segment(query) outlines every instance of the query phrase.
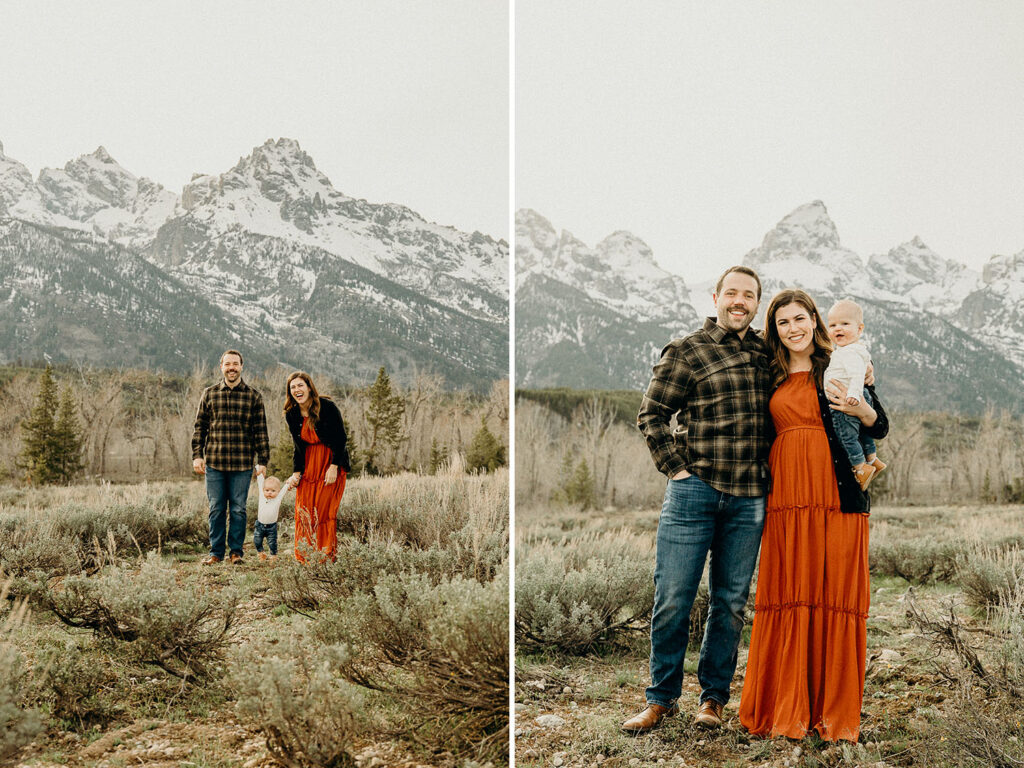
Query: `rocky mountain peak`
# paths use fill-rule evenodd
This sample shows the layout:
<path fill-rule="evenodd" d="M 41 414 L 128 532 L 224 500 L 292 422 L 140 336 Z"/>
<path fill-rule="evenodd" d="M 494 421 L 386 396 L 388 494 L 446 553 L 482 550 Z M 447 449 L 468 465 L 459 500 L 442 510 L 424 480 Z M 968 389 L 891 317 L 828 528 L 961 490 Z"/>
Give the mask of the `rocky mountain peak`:
<path fill-rule="evenodd" d="M 515 224 L 517 231 L 530 232 L 535 233 L 539 232 L 550 233 L 555 236 L 556 231 L 551 222 L 535 210 L 527 208 L 521 208 L 516 211 L 515 220 Z"/>
<path fill-rule="evenodd" d="M 762 244 L 744 257 L 743 263 L 761 272 L 765 289 L 769 291 L 798 285 L 812 293 L 835 295 L 860 294 L 866 287 L 868 280 L 863 262 L 857 254 L 841 245 L 838 232 L 823 203 L 817 200 L 797 208 L 785 217 L 765 235 Z"/>
<path fill-rule="evenodd" d="M 652 249 L 640 238 L 627 230 L 618 230 L 608 236 L 598 244 L 597 251 L 603 254 L 608 261 L 616 266 L 627 266 L 635 264 L 640 264 L 657 268 Z"/>
<path fill-rule="evenodd" d="M 818 249 L 824 248 L 835 249 L 840 247 L 839 234 L 822 201 L 816 200 L 799 207 L 783 218 L 765 237 L 762 248 L 771 251 L 812 247 Z"/>
<path fill-rule="evenodd" d="M 982 278 L 984 283 L 989 284 L 1004 282 L 1024 283 L 1024 249 L 1013 256 L 1002 255 L 993 255 L 984 267 Z"/>
<path fill-rule="evenodd" d="M 219 175 L 195 176 L 185 187 L 182 194 L 183 204 L 187 211 L 212 202 L 233 192 L 243 194 L 254 190 L 262 197 L 287 209 L 298 203 L 305 209 L 300 217 L 303 229 L 309 229 L 306 219 L 324 205 L 327 197 L 341 197 L 333 188 L 329 179 L 317 170 L 312 158 L 302 150 L 298 142 L 292 139 L 282 138 L 275 140 L 270 138 L 262 145 L 255 147 L 249 155 L 240 157 L 236 165 L 227 172 Z"/>
<path fill-rule="evenodd" d="M 104 147 L 101 144 L 90 156 L 98 160 L 103 163 L 107 163 L 116 164 L 116 162 Z"/>

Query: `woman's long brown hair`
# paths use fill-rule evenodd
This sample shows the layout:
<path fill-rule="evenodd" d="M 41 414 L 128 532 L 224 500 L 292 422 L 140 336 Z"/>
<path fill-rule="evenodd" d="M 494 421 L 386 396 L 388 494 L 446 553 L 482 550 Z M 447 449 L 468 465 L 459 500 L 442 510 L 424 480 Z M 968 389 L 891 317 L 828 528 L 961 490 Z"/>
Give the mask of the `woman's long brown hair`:
<path fill-rule="evenodd" d="M 812 338 L 814 349 L 811 356 L 812 376 L 817 386 L 823 386 L 823 375 L 829 363 L 832 349 L 832 343 L 828 335 L 826 326 L 822 319 L 812 298 L 804 291 L 797 289 L 786 289 L 775 295 L 772 299 L 767 310 L 765 322 L 765 340 L 768 347 L 773 391 L 785 381 L 789 373 L 789 351 L 782 343 L 776 325 L 776 315 L 782 308 L 795 303 L 804 308 L 815 322 Z"/>
<path fill-rule="evenodd" d="M 285 400 L 283 409 L 283 413 L 287 416 L 288 411 L 300 406 L 292 395 L 290 389 L 290 385 L 293 380 L 300 377 L 306 384 L 309 390 L 310 394 L 309 416 L 312 420 L 313 424 L 317 423 L 320 410 L 320 396 L 309 375 L 302 371 L 295 371 L 287 377 L 285 388 Z"/>

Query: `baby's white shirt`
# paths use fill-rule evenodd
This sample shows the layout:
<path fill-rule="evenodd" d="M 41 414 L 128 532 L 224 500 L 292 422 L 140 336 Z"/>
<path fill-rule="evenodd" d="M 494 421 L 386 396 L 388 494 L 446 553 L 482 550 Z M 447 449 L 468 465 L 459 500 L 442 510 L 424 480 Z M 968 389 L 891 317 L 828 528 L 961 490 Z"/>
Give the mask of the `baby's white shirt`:
<path fill-rule="evenodd" d="M 827 386 L 830 379 L 836 379 L 842 381 L 847 387 L 847 396 L 855 398 L 859 401 L 863 399 L 863 385 L 867 367 L 870 360 L 870 354 L 865 345 L 858 340 L 845 346 L 836 347 L 832 352 L 829 365 L 824 374 L 824 382 Z"/>
<path fill-rule="evenodd" d="M 257 475 L 257 481 L 259 492 L 258 519 L 260 523 L 267 525 L 275 523 L 278 521 L 280 506 L 290 486 L 283 485 L 275 497 L 271 499 L 267 499 L 264 495 L 264 475 Z"/>

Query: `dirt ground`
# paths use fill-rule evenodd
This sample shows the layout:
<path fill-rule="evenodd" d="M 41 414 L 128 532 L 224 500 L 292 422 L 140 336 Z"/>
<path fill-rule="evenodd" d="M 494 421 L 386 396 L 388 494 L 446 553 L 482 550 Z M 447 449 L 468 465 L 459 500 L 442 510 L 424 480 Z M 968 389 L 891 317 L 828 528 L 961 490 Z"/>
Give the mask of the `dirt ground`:
<path fill-rule="evenodd" d="M 622 721 L 644 708 L 644 689 L 648 682 L 648 638 L 645 627 L 616 648 L 600 650 L 584 657 L 532 655 L 517 658 L 514 723 L 516 765 L 522 768 L 601 768 L 666 765 L 682 768 L 745 767 L 769 768 L 857 766 L 876 768 L 938 765 L 931 741 L 942 739 L 934 724 L 941 714 L 951 687 L 940 671 L 943 662 L 927 639 L 916 633 L 906 617 L 905 595 L 910 588 L 919 607 L 932 612 L 959 594 L 955 586 L 940 583 L 913 587 L 897 576 L 872 578 L 872 604 L 867 626 L 868 659 L 859 743 L 826 743 L 814 734 L 802 740 L 752 737 L 739 724 L 737 713 L 746 661 L 749 626 L 745 631 L 724 728 L 712 732 L 693 724 L 700 689 L 695 678 L 698 648 L 689 648 L 679 715 L 665 720 L 660 728 L 638 737 L 625 734 L 618 729 Z M 658 513 L 647 511 L 625 515 L 616 521 L 630 530 L 653 532 Z M 606 516 L 596 512 L 585 525 L 587 530 L 609 530 Z M 983 636 L 982 617 L 967 617 L 968 630 Z M 524 515 L 523 525 L 552 526 L 552 520 Z"/>

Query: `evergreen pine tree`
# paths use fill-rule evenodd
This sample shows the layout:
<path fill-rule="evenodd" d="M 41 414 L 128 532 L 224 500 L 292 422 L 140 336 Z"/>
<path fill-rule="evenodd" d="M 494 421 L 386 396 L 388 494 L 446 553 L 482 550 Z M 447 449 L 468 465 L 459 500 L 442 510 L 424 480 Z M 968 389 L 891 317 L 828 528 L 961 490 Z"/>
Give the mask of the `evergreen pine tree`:
<path fill-rule="evenodd" d="M 82 431 L 73 400 L 70 386 L 65 386 L 62 392 L 52 438 L 52 464 L 54 468 L 55 481 L 67 485 L 80 473 L 84 466 L 82 452 L 84 441 Z"/>
<path fill-rule="evenodd" d="M 363 473 L 364 469 L 364 460 L 363 453 L 359 448 L 354 436 L 354 432 L 346 431 L 346 446 L 349 456 L 351 470 L 349 474 L 352 476 L 357 476 Z"/>
<path fill-rule="evenodd" d="M 436 475 L 444 463 L 448 461 L 449 457 L 449 450 L 447 446 L 439 447 L 436 437 L 432 439 L 428 471 L 430 475 Z"/>
<path fill-rule="evenodd" d="M 367 412 L 367 422 L 370 428 L 370 444 L 364 452 L 364 470 L 371 474 L 379 474 L 386 469 L 384 462 L 385 453 L 388 449 L 395 448 L 404 438 L 401 421 L 405 410 L 405 400 L 401 395 L 393 393 L 390 379 L 382 365 L 374 384 L 367 389 L 369 401 Z"/>
<path fill-rule="evenodd" d="M 481 426 L 475 434 L 467 451 L 466 460 L 468 470 L 479 470 L 485 472 L 491 472 L 506 463 L 504 447 L 487 427 L 485 417 L 481 416 Z"/>
<path fill-rule="evenodd" d="M 270 458 L 267 467 L 267 477 L 275 476 L 283 480 L 293 473 L 294 443 L 286 421 L 284 422 L 276 437 L 275 442 L 271 445 Z"/>
<path fill-rule="evenodd" d="M 56 476 L 53 464 L 53 439 L 55 424 L 55 416 L 58 409 L 57 387 L 52 374 L 52 367 L 48 364 L 40 379 L 40 386 L 35 403 L 28 419 L 22 423 L 23 445 L 18 466 L 26 471 L 29 482 L 39 484 L 53 483 Z"/>
<path fill-rule="evenodd" d="M 589 467 L 585 459 L 581 459 L 574 471 L 571 479 L 566 489 L 566 495 L 570 503 L 578 503 L 585 509 L 596 507 L 597 500 L 594 480 Z"/>

